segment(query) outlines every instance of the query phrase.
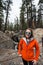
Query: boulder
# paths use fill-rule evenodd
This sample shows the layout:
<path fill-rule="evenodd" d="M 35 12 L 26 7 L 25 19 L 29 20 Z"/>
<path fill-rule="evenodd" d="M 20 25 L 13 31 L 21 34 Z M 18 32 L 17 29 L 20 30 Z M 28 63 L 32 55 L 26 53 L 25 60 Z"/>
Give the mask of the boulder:
<path fill-rule="evenodd" d="M 43 29 L 42 28 L 38 28 L 34 30 L 33 31 L 35 40 L 36 38 L 38 42 L 41 43 L 42 41 L 43 33 Z"/>
<path fill-rule="evenodd" d="M 20 63 L 22 62 L 21 58 L 20 58 L 15 50 L 11 49 L 0 49 L 0 65 L 22 65 Z"/>
<path fill-rule="evenodd" d="M 14 48 L 14 42 L 11 38 L 10 40 L 10 37 L 6 36 L 6 34 L 0 31 L 0 48 Z"/>

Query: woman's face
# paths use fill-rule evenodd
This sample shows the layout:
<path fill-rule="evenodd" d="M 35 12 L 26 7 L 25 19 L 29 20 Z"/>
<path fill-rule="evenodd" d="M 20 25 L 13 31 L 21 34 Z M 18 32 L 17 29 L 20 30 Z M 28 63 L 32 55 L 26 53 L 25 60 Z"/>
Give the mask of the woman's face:
<path fill-rule="evenodd" d="M 25 33 L 26 38 L 29 38 L 31 36 L 31 32 L 28 28 Z"/>

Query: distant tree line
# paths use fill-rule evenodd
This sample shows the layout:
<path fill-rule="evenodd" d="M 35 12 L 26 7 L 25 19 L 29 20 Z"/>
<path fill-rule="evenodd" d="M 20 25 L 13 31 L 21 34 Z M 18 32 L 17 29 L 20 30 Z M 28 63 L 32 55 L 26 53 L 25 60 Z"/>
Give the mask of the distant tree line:
<path fill-rule="evenodd" d="M 1 30 L 5 32 L 5 30 L 11 30 L 12 31 L 12 30 L 15 31 L 16 30 L 19 31 L 20 29 L 25 30 L 26 28 L 32 28 L 35 29 L 35 28 L 43 28 L 43 20 L 42 19 L 43 19 L 43 13 L 41 13 L 41 10 L 43 12 L 43 7 L 42 6 L 43 6 L 43 0 L 39 0 L 39 3 L 38 3 L 39 8 L 37 12 L 35 5 L 34 5 L 34 0 L 22 0 L 22 4 L 20 8 L 20 18 L 18 19 L 18 17 L 16 17 L 15 24 L 13 23 L 12 22 L 10 23 L 10 21 L 9 21 L 9 15 L 11 10 L 11 5 L 13 4 L 12 0 L 0 0 L 0 30 Z M 5 21 L 4 21 L 4 14 L 5 14 Z M 4 12 L 5 12 L 5 13 Z M 20 19 L 20 20 L 19 20 Z"/>

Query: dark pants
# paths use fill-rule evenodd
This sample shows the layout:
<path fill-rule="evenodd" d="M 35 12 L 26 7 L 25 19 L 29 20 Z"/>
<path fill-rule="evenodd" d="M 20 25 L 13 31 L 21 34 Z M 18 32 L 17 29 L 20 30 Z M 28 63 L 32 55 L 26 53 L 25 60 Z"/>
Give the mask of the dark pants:
<path fill-rule="evenodd" d="M 24 60 L 23 58 L 22 60 L 24 65 L 29 65 L 27 64 L 32 65 L 34 64 L 32 63 L 34 62 L 30 61 L 29 62 Z"/>

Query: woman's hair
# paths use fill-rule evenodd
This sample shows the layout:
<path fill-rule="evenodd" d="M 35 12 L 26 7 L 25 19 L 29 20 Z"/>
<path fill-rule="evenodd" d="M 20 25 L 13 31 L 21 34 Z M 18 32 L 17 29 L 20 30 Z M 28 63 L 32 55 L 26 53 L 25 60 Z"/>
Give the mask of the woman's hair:
<path fill-rule="evenodd" d="M 24 35 L 26 38 L 25 34 L 26 30 L 30 30 L 31 32 L 31 34 L 29 38 L 35 37 L 33 35 L 33 30 L 30 28 L 29 28 L 25 30 Z"/>

